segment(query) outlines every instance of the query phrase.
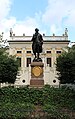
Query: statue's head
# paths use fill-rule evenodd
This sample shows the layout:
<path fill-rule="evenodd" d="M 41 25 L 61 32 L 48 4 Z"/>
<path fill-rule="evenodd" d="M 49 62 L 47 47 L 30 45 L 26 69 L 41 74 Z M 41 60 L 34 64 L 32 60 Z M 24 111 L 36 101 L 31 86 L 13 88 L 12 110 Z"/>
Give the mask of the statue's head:
<path fill-rule="evenodd" d="M 37 28 L 34 30 L 37 32 L 40 30 Z"/>

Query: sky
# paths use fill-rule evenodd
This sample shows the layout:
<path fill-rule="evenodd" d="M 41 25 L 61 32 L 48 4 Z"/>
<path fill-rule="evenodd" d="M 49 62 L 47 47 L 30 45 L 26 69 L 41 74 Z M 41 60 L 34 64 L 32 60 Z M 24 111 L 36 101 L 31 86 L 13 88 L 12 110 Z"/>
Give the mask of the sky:
<path fill-rule="evenodd" d="M 4 39 L 8 39 L 9 41 L 9 32 L 11 27 L 16 36 L 17 35 L 23 35 L 24 32 L 26 34 L 24 35 L 32 36 L 35 31 L 35 28 L 38 28 L 40 33 L 45 35 L 48 36 L 53 35 L 51 34 L 55 33 L 55 35 L 60 35 L 64 34 L 66 27 L 68 30 L 68 35 L 69 39 L 71 42 L 75 42 L 75 0 L 0 0 L 0 35 L 3 31 L 4 32 L 3 37 L 4 35 Z"/>

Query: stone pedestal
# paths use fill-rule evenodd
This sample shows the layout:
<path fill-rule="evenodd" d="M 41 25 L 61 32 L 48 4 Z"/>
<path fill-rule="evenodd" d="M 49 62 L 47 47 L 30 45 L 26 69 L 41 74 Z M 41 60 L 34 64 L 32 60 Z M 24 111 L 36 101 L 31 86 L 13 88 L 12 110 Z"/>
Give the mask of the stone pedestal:
<path fill-rule="evenodd" d="M 44 85 L 43 72 L 44 74 L 43 70 L 44 64 L 41 62 L 32 62 L 31 65 L 31 75 L 30 86 L 39 86 L 37 87 L 42 86 Z"/>

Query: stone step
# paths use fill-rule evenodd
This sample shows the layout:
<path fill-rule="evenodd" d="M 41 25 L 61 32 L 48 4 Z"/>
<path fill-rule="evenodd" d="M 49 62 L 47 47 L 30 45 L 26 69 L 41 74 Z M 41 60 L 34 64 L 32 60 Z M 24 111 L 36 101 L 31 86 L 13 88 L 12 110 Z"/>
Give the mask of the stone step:
<path fill-rule="evenodd" d="M 43 88 L 44 85 L 30 85 L 29 88 Z"/>

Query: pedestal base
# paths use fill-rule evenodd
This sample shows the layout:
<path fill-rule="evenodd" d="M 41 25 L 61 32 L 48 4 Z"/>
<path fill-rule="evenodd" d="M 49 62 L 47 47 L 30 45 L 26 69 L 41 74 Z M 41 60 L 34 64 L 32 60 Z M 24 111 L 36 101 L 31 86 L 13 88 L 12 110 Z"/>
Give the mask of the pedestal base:
<path fill-rule="evenodd" d="M 31 75 L 30 86 L 39 87 L 44 85 L 43 74 L 43 68 L 44 64 L 41 62 L 32 62 L 31 65 Z"/>
<path fill-rule="evenodd" d="M 43 86 L 44 84 L 44 80 L 39 79 L 41 80 L 35 79 L 31 79 L 30 81 L 30 85 L 33 86 Z"/>

